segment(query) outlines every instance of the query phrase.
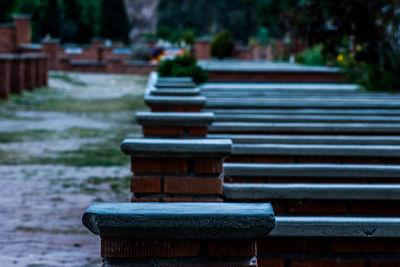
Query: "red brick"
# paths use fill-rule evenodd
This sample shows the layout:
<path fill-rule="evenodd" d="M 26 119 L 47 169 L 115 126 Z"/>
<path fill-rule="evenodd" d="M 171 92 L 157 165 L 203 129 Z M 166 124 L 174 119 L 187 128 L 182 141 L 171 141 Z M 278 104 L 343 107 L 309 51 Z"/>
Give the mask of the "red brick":
<path fill-rule="evenodd" d="M 294 200 L 289 202 L 290 207 L 288 212 L 295 214 L 343 214 L 347 213 L 347 206 L 345 201 L 335 200 Z"/>
<path fill-rule="evenodd" d="M 133 257 L 181 257 L 198 256 L 200 249 L 200 242 L 195 240 L 150 240 L 134 239 L 122 237 L 101 237 L 101 257 L 114 257 L 118 258 Z"/>
<path fill-rule="evenodd" d="M 194 136 L 206 136 L 208 133 L 208 127 L 189 127 L 188 130 L 188 134 Z"/>
<path fill-rule="evenodd" d="M 195 173 L 200 174 L 218 174 L 222 172 L 223 168 L 222 164 L 223 162 L 221 158 L 199 158 L 195 159 Z"/>
<path fill-rule="evenodd" d="M 171 127 L 159 126 L 143 126 L 142 129 L 143 135 L 148 136 L 156 135 L 159 136 L 168 136 L 183 135 L 184 133 L 184 128 L 182 127 L 177 127 L 169 126 Z"/>
<path fill-rule="evenodd" d="M 258 257 L 257 259 L 258 263 L 258 267 L 284 267 L 284 260 L 282 259 L 267 259 Z"/>
<path fill-rule="evenodd" d="M 187 112 L 201 112 L 201 108 L 199 107 L 186 107 L 185 110 Z"/>
<path fill-rule="evenodd" d="M 191 194 L 222 194 L 222 180 L 218 178 L 200 178 L 178 177 L 164 177 L 164 192 L 167 193 Z"/>
<path fill-rule="evenodd" d="M 322 156 L 313 156 L 315 157 L 309 156 L 299 156 L 297 160 L 298 163 L 341 163 L 341 159 L 340 157 Z"/>
<path fill-rule="evenodd" d="M 131 157 L 131 170 L 135 173 L 184 173 L 188 172 L 188 159 L 182 158 L 139 158 Z"/>
<path fill-rule="evenodd" d="M 193 202 L 223 202 L 223 199 L 217 196 L 197 196 L 193 197 Z"/>
<path fill-rule="evenodd" d="M 382 239 L 352 238 L 344 238 L 342 239 L 335 239 L 331 240 L 331 250 L 334 252 L 359 253 L 400 253 L 400 240 L 396 239 Z"/>
<path fill-rule="evenodd" d="M 254 156 L 253 158 L 253 162 L 256 163 L 295 163 L 295 160 L 293 156 Z"/>
<path fill-rule="evenodd" d="M 396 261 L 394 260 L 390 261 L 386 260 L 381 260 L 383 261 L 371 261 L 371 263 L 370 267 L 396 267 L 400 266 L 400 261 Z"/>
<path fill-rule="evenodd" d="M 343 163 L 348 164 L 386 164 L 386 160 L 384 158 L 380 158 L 362 157 L 344 157 L 343 159 Z"/>
<path fill-rule="evenodd" d="M 150 196 L 138 198 L 139 197 L 132 196 L 131 198 L 131 202 L 160 202 L 160 198 L 152 197 Z"/>
<path fill-rule="evenodd" d="M 252 240 L 219 240 L 215 241 L 210 241 L 208 245 L 208 255 L 213 257 L 230 256 L 250 256 L 248 257 L 256 256 L 257 250 L 256 241 Z"/>
<path fill-rule="evenodd" d="M 280 237 L 267 237 L 256 241 L 257 245 L 258 253 L 291 253 L 289 252 L 298 253 L 321 253 L 324 245 L 323 239 L 319 238 L 296 238 L 286 237 L 288 238 Z"/>
<path fill-rule="evenodd" d="M 162 200 L 164 202 L 192 202 L 192 198 L 188 197 L 163 197 Z"/>
<path fill-rule="evenodd" d="M 359 200 L 361 201 L 352 201 L 351 205 L 352 207 L 352 214 L 365 215 L 399 215 L 400 213 L 400 202 L 391 200 L 389 201 L 369 200 L 363 200 L 365 201 Z"/>
<path fill-rule="evenodd" d="M 131 179 L 131 192 L 150 193 L 157 193 L 161 192 L 161 177 L 159 176 L 133 176 Z"/>
<path fill-rule="evenodd" d="M 162 107 L 156 106 L 158 107 L 151 107 L 151 111 L 154 112 L 166 112 L 170 110 L 166 107 Z"/>
<path fill-rule="evenodd" d="M 172 106 L 174 107 L 170 107 L 169 110 L 171 112 L 185 112 L 186 110 L 186 108 L 182 106 Z"/>
<path fill-rule="evenodd" d="M 360 260 L 314 260 L 310 259 L 304 260 L 299 260 L 295 259 L 297 260 L 292 260 L 292 262 L 291 266 L 294 267 L 362 267 L 364 266 L 364 262 Z"/>

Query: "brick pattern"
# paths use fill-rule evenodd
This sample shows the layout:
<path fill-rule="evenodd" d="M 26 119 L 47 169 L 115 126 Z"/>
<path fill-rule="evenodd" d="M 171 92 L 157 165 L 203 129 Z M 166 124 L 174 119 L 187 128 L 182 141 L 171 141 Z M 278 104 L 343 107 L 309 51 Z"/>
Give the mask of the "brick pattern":
<path fill-rule="evenodd" d="M 257 255 L 259 267 L 268 267 L 272 266 L 281 267 L 326 267 L 324 266 L 333 267 L 368 267 L 366 266 L 385 267 L 400 266 L 400 239 L 381 238 L 377 239 L 363 238 L 323 238 L 267 237 L 257 241 L 258 254 Z"/>
<path fill-rule="evenodd" d="M 11 76 L 11 61 L 8 59 L 0 59 L 0 99 L 6 99 L 6 101 L 9 97 L 10 92 Z"/>
<path fill-rule="evenodd" d="M 142 128 L 142 132 L 145 137 L 160 137 L 171 138 L 186 137 L 199 138 L 204 137 L 207 135 L 208 131 L 208 127 L 196 127 L 174 126 L 157 126 L 143 125 Z"/>
<path fill-rule="evenodd" d="M 214 266 L 212 267 L 223 266 L 240 267 L 257 266 L 257 261 L 255 257 L 257 253 L 256 241 L 232 240 L 218 240 L 214 241 L 206 240 L 191 240 L 141 239 L 135 239 L 127 237 L 101 237 L 101 256 L 108 260 L 119 259 L 126 260 L 128 264 L 130 259 L 140 260 L 143 266 L 151 266 L 146 264 L 146 259 L 150 261 L 155 258 L 166 263 L 164 266 L 205 266 L 203 262 L 207 262 L 207 266 Z M 194 262 L 198 259 L 197 263 L 184 264 L 189 257 Z M 131 266 L 138 266 L 130 262 Z M 171 259 L 170 263 L 167 259 Z"/>
<path fill-rule="evenodd" d="M 131 169 L 133 173 L 131 180 L 132 201 L 144 201 L 179 202 L 218 202 L 222 201 L 221 196 L 223 191 L 222 158 L 149 158 L 131 157 Z"/>

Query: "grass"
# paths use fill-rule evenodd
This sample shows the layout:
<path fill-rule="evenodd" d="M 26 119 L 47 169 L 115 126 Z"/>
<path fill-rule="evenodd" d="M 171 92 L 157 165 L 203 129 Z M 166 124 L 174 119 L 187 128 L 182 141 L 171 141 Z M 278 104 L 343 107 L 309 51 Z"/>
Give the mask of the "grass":
<path fill-rule="evenodd" d="M 28 141 L 39 141 L 48 139 L 50 136 L 54 136 L 56 133 L 55 131 L 39 129 L 37 130 L 16 131 L 14 132 L 0 132 L 0 143 L 25 142 Z"/>
<path fill-rule="evenodd" d="M 86 86 L 88 85 L 84 82 L 75 78 L 71 77 L 70 75 L 59 73 L 51 73 L 50 72 L 49 77 L 53 79 L 58 79 L 70 84 L 74 86 Z"/>

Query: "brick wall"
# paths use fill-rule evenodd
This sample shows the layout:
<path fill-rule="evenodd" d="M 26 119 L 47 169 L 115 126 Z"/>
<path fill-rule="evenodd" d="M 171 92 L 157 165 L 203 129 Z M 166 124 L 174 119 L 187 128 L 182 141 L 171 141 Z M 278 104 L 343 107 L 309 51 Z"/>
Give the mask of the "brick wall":
<path fill-rule="evenodd" d="M 14 53 L 17 47 L 16 48 L 15 41 L 15 27 L 12 25 L 0 25 L 0 53 Z"/>

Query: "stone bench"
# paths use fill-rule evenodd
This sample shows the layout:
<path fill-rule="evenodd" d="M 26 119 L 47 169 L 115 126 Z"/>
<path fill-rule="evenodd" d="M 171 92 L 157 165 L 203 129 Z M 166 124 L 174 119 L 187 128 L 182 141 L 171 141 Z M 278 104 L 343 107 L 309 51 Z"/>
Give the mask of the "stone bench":
<path fill-rule="evenodd" d="M 265 237 L 276 224 L 272 207 L 268 204 L 246 204 L 223 203 L 93 203 L 85 212 L 82 219 L 84 225 L 93 233 L 101 237 L 101 256 L 103 260 L 103 266 L 216 266 L 257 266 L 257 253 L 256 240 Z"/>
<path fill-rule="evenodd" d="M 192 78 L 187 76 L 181 77 L 162 77 L 158 76 L 157 78 L 157 82 L 168 83 L 177 83 L 175 82 L 182 83 L 189 83 L 193 82 L 193 80 Z"/>
<path fill-rule="evenodd" d="M 197 137 L 204 137 L 208 132 L 208 128 L 215 119 L 214 113 L 204 112 L 138 112 L 136 115 L 136 120 L 138 124 L 142 125 L 142 131 L 144 136 L 149 137 Z"/>
<path fill-rule="evenodd" d="M 161 82 L 157 80 L 155 84 L 154 83 L 154 87 L 159 89 L 164 88 L 195 88 L 196 86 L 197 85 L 193 82 L 165 82 Z"/>
<path fill-rule="evenodd" d="M 158 96 L 196 96 L 200 94 L 200 89 L 197 88 L 191 89 L 182 88 L 184 89 L 177 89 L 173 88 L 171 89 L 161 89 L 163 90 L 155 89 L 151 90 L 151 95 Z"/>

